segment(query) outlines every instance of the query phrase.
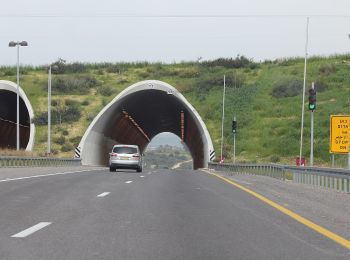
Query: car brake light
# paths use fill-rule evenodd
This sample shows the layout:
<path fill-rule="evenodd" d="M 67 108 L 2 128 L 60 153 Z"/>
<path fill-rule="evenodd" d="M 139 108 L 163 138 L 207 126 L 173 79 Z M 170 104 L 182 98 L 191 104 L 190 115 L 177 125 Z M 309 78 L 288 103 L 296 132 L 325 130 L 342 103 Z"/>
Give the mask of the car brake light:
<path fill-rule="evenodd" d="M 114 157 L 118 156 L 118 154 L 116 153 L 111 153 L 111 156 Z"/>
<path fill-rule="evenodd" d="M 135 154 L 131 157 L 139 157 L 139 154 Z"/>

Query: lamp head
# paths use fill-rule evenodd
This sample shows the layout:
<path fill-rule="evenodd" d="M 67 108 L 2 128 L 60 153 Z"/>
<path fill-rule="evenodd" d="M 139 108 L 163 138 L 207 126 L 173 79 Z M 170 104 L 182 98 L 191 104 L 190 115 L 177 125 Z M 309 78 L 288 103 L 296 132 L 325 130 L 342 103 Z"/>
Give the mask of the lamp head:
<path fill-rule="evenodd" d="M 18 44 L 16 42 L 12 41 L 10 42 L 9 43 L 9 47 L 14 47 Z"/>

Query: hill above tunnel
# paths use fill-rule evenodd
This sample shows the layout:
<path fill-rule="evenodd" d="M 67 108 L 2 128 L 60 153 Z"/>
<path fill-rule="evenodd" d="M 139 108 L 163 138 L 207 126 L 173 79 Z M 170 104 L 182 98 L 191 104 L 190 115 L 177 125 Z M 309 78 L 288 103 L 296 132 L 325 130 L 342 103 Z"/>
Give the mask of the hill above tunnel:
<path fill-rule="evenodd" d="M 98 113 L 122 91 L 134 83 L 145 80 L 160 80 L 172 85 L 187 99 L 198 112 L 206 125 L 218 156 L 220 152 L 223 75 L 226 75 L 226 89 L 224 135 L 224 156 L 230 161 L 233 149 L 233 140 L 231 132 L 231 120 L 236 114 L 238 125 L 236 148 L 238 161 L 294 163 L 295 158 L 299 153 L 301 108 L 303 75 L 303 58 L 289 58 L 271 61 L 254 62 L 242 56 L 234 58 L 225 58 L 208 61 L 167 64 L 142 62 L 134 63 L 109 63 L 97 64 L 67 63 L 62 60 L 57 61 L 58 69 L 53 76 L 52 88 L 53 96 L 52 106 L 53 136 L 53 150 L 57 156 L 73 157 L 74 147 L 78 145 L 86 129 Z M 314 81 L 317 92 L 317 108 L 315 114 L 315 154 L 316 164 L 325 165 L 330 162 L 329 145 L 329 117 L 333 114 L 350 114 L 350 55 L 340 55 L 329 57 L 312 57 L 308 62 L 307 89 Z M 34 109 L 36 127 L 37 127 L 34 149 L 37 153 L 45 153 L 47 138 L 47 70 L 43 67 L 23 67 L 21 71 L 21 86 L 26 93 Z M 308 159 L 309 149 L 309 113 L 306 109 L 305 119 L 303 155 Z M 0 80 L 16 81 L 15 67 L 0 67 Z M 341 161 L 343 157 L 339 156 L 337 160 Z"/>

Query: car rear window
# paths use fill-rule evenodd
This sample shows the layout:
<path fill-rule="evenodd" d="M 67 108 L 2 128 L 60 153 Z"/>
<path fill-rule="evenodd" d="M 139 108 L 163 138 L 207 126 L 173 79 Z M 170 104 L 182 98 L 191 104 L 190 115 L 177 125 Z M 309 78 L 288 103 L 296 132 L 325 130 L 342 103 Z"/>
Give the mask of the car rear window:
<path fill-rule="evenodd" d="M 137 153 L 137 149 L 133 147 L 114 147 L 113 151 L 114 153 L 125 154 L 133 154 Z"/>

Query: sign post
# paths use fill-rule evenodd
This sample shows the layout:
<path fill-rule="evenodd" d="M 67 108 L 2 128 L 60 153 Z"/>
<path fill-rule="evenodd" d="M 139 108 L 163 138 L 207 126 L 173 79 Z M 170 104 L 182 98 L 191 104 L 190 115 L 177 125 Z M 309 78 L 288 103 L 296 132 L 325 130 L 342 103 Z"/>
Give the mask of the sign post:
<path fill-rule="evenodd" d="M 233 137 L 234 141 L 233 139 L 234 143 L 233 156 L 233 163 L 235 163 L 236 151 L 236 137 L 235 133 Z"/>
<path fill-rule="evenodd" d="M 314 143 L 314 111 L 311 111 L 311 115 L 310 118 L 311 122 L 310 127 L 311 128 L 310 135 L 310 166 L 313 166 L 314 156 L 313 152 L 314 148 L 313 149 Z"/>
<path fill-rule="evenodd" d="M 348 170 L 350 170 L 350 148 L 349 146 L 348 155 Z"/>

